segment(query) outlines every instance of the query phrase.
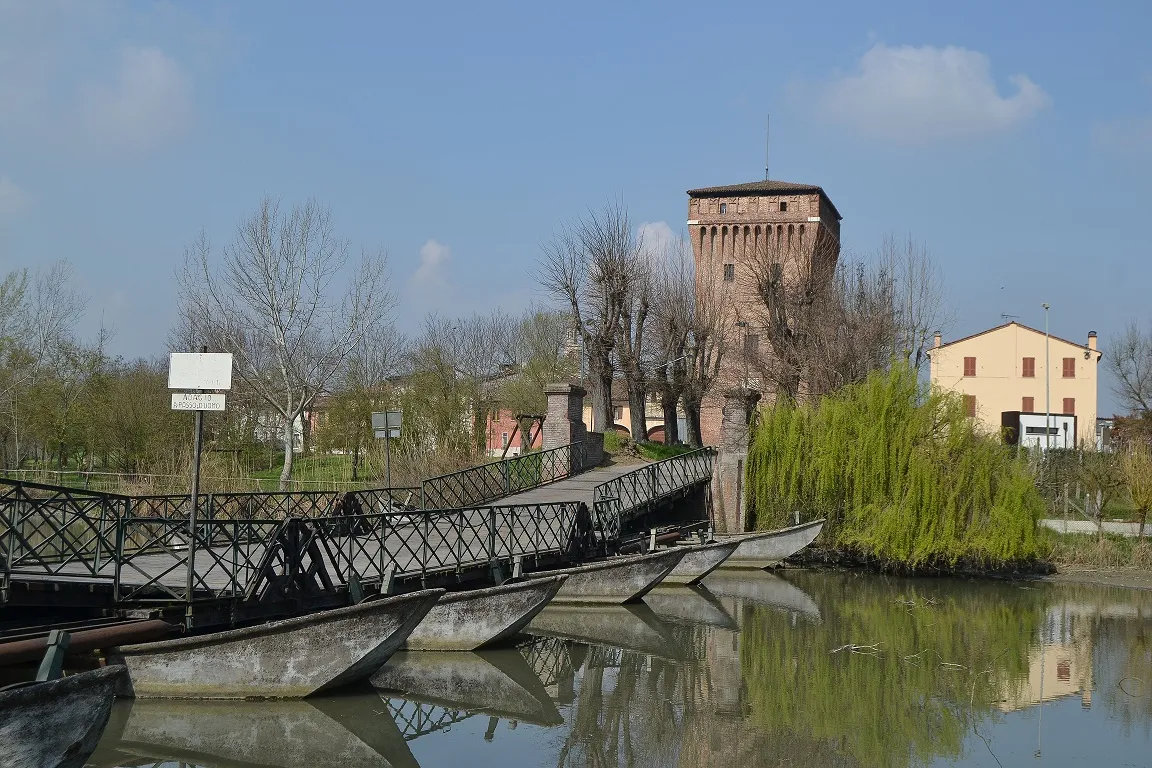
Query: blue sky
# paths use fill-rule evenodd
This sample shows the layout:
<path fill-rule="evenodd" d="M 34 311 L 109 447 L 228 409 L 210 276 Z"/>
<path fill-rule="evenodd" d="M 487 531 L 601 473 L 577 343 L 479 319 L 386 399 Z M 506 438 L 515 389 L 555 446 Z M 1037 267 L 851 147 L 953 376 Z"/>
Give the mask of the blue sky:
<path fill-rule="evenodd" d="M 680 232 L 686 217 L 686 189 L 762 178 L 764 114 L 772 112 L 772 177 L 822 185 L 842 213 L 845 248 L 864 256 L 889 232 L 925 240 L 949 280 L 953 338 L 1001 322 L 1001 312 L 1041 326 L 1043 300 L 1052 303 L 1052 332 L 1078 340 L 1097 329 L 1103 349 L 1128 320 L 1152 323 L 1150 239 L 1142 230 L 1152 196 L 1147 180 L 1152 166 L 1152 6 L 1146 2 L 786 3 L 409 3 L 350 2 L 137 3 L 0 0 L 0 270 L 68 259 L 92 301 L 86 321 L 114 327 L 113 351 L 129 357 L 162 353 L 175 313 L 173 272 L 186 245 L 202 227 L 217 245 L 229 240 L 237 221 L 269 193 L 290 202 L 313 196 L 332 207 L 339 229 L 356 246 L 387 249 L 404 328 L 413 329 L 427 310 L 456 314 L 498 307 L 515 310 L 541 298 L 531 273 L 542 243 L 563 220 L 618 197 L 650 231 Z M 1106 385 L 1101 388 L 1101 412 L 1114 408 Z"/>

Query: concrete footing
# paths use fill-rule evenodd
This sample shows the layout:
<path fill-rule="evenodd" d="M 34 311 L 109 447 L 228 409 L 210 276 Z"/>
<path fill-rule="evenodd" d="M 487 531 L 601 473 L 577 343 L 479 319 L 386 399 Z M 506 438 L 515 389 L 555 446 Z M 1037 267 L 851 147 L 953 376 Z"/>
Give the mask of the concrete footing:
<path fill-rule="evenodd" d="M 552 600 L 556 603 L 626 603 L 638 600 L 668 575 L 684 556 L 684 552 L 679 549 L 670 549 L 644 555 L 614 557 L 588 565 L 533 574 L 538 577 L 567 574 L 568 578 Z"/>
<path fill-rule="evenodd" d="M 684 556 L 672 571 L 664 578 L 664 583 L 679 584 L 695 584 L 724 563 L 737 549 L 739 542 L 733 541 L 722 541 L 716 543 L 697 545 L 686 545 L 681 547 L 685 552 Z"/>
<path fill-rule="evenodd" d="M 717 535 L 717 539 L 723 541 L 737 540 L 739 544 L 734 553 L 722 563 L 721 568 L 745 568 L 762 569 L 777 565 L 786 558 L 808 546 L 819 534 L 825 521 L 821 519 L 812 522 L 768 532 L 725 536 Z"/>
<path fill-rule="evenodd" d="M 405 646 L 409 650 L 444 651 L 470 651 L 498 644 L 518 634 L 548 603 L 562 586 L 567 577 L 563 575 L 524 581 L 490 588 L 448 593 L 442 596 L 407 639 Z"/>
<path fill-rule="evenodd" d="M 125 696 L 182 698 L 243 698 L 257 696 L 273 698 L 300 698 L 339 687 L 366 678 L 376 671 L 403 643 L 444 592 L 438 589 L 417 592 L 247 628 L 181 639 L 113 648 L 107 655 L 111 662 L 128 666 L 127 682 L 118 693 Z"/>
<path fill-rule="evenodd" d="M 127 670 L 116 665 L 55 680 L 36 683 L 0 692 L 0 766 L 81 768 L 95 749 L 109 718 L 117 685 Z"/>

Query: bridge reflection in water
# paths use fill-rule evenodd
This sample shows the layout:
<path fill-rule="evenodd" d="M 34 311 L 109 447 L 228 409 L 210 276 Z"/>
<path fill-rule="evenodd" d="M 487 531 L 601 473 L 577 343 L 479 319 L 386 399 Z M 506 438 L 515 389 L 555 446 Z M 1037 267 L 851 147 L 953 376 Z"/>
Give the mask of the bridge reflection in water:
<path fill-rule="evenodd" d="M 697 589 L 656 589 L 639 608 L 544 612 L 517 648 L 481 654 L 401 654 L 376 681 L 388 689 L 361 689 L 342 696 L 302 702 L 128 702 L 119 705 L 91 766 L 402 766 L 454 764 L 516 766 L 888 766 L 1020 764 L 1040 753 L 1046 765 L 1147 763 L 1152 734 L 1152 594 L 1089 586 L 903 579 L 843 573 L 720 574 Z"/>

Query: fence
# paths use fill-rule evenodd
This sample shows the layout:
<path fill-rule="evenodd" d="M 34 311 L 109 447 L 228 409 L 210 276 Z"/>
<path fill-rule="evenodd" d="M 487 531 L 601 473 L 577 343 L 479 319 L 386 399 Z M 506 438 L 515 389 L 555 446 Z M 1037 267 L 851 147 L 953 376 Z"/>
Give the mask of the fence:
<path fill-rule="evenodd" d="M 526 453 L 516 457 L 473 467 L 424 480 L 421 488 L 422 508 L 445 509 L 470 507 L 532 489 L 576 474 L 588 468 L 595 457 L 589 444 L 581 442 L 537 452 Z"/>
<path fill-rule="evenodd" d="M 32 469 L 9 469 L 0 471 L 0 478 L 19 481 L 58 485 L 109 493 L 126 494 L 144 490 L 160 493 L 174 492 L 188 488 L 190 481 L 189 475 L 130 473 L 103 471 Z M 254 477 L 226 477 L 202 476 L 202 486 L 225 489 L 235 492 L 259 492 L 275 488 L 280 484 L 278 479 Z M 345 491 L 371 488 L 371 482 L 327 479 L 306 479 L 294 478 L 288 482 L 288 491 L 297 492 L 320 489 Z"/>
<path fill-rule="evenodd" d="M 588 542 L 580 538 L 592 528 L 588 509 L 578 502 L 439 510 L 395 510 L 387 492 L 364 493 L 366 506 L 335 515 L 313 493 L 292 501 L 297 494 L 223 494 L 222 505 L 208 507 L 190 530 L 186 501 L 169 497 L 138 498 L 0 480 L 0 564 L 6 585 L 14 574 L 74 578 L 111 583 L 118 602 L 190 602 L 200 598 L 261 599 L 281 593 L 333 592 L 360 584 L 383 584 L 389 576 L 419 576 L 558 552 L 581 555 Z M 264 518 L 227 516 L 245 509 L 263 512 Z"/>
<path fill-rule="evenodd" d="M 710 448 L 702 448 L 677 456 L 655 462 L 596 486 L 594 490 L 594 512 L 606 539 L 618 539 L 627 529 L 629 522 L 647 512 L 657 504 L 689 487 L 711 479 L 714 451 Z"/>

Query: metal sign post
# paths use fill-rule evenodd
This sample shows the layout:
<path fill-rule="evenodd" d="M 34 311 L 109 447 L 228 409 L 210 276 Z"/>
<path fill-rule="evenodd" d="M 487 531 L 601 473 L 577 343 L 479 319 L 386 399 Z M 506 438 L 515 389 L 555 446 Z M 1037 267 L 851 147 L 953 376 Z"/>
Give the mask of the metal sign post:
<path fill-rule="evenodd" d="M 172 410 L 192 410 L 195 414 L 192 473 L 190 495 L 188 561 L 187 565 L 186 588 L 189 614 L 186 618 L 190 622 L 195 570 L 195 529 L 197 516 L 202 452 L 203 416 L 205 410 L 223 411 L 225 407 L 225 395 L 208 393 L 203 390 L 229 390 L 231 385 L 232 367 L 232 355 L 228 353 L 207 354 L 207 347 L 202 345 L 200 353 L 174 353 L 170 354 L 169 389 L 190 389 L 195 391 L 172 393 Z"/>
<path fill-rule="evenodd" d="M 385 412 L 375 412 L 371 414 L 374 438 L 385 440 L 386 466 L 386 485 L 389 490 L 389 497 L 391 501 L 390 459 L 390 443 L 392 438 L 400 438 L 403 414 L 399 411 L 387 411 Z"/>

